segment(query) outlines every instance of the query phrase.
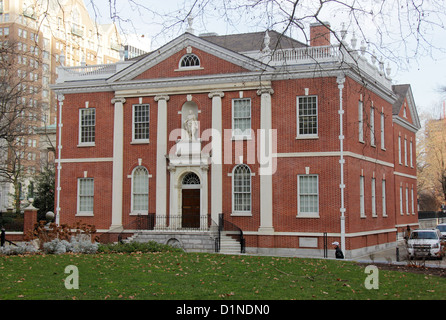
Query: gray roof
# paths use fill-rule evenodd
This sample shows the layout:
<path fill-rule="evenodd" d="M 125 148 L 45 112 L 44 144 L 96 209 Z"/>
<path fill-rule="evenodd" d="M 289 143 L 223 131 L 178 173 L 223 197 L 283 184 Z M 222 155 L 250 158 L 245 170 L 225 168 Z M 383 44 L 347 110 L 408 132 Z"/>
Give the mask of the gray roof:
<path fill-rule="evenodd" d="M 403 84 L 399 85 L 394 85 L 392 86 L 393 92 L 397 95 L 398 99 L 397 100 L 393 105 L 393 110 L 392 110 L 394 115 L 398 115 L 400 111 L 403 104 L 405 98 L 406 98 L 410 85 L 408 84 Z"/>
<path fill-rule="evenodd" d="M 236 34 L 226 35 L 204 34 L 198 37 L 224 48 L 238 53 L 254 51 L 261 51 L 264 47 L 265 32 L 255 32 L 253 33 Z M 299 48 L 308 46 L 298 41 L 273 30 L 268 32 L 270 39 L 270 43 L 269 48 L 272 50 L 276 49 Z M 139 61 L 153 52 L 153 51 L 127 60 L 131 61 Z"/>
<path fill-rule="evenodd" d="M 236 52 L 261 51 L 264 47 L 264 42 L 265 32 L 256 32 L 252 33 L 237 34 L 225 35 L 201 35 L 200 38 Z M 270 43 L 269 47 L 271 50 L 278 49 L 297 48 L 306 47 L 307 45 L 273 30 L 268 32 L 270 39 Z"/>

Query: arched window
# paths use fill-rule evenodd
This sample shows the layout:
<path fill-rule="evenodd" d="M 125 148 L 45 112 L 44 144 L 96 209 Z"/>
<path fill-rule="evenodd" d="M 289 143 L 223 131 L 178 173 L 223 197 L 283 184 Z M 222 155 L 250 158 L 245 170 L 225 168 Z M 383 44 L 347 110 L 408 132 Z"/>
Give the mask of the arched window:
<path fill-rule="evenodd" d="M 182 181 L 182 184 L 185 185 L 200 185 L 200 180 L 198 176 L 194 173 L 193 172 L 189 172 L 189 173 L 185 175 Z"/>
<path fill-rule="evenodd" d="M 251 213 L 251 171 L 249 167 L 244 164 L 240 164 L 234 168 L 232 177 L 233 183 L 233 212 L 246 213 Z"/>
<path fill-rule="evenodd" d="M 148 197 L 149 187 L 148 172 L 146 168 L 139 166 L 134 169 L 132 175 L 132 213 L 148 213 Z"/>
<path fill-rule="evenodd" d="M 200 61 L 198 57 L 194 54 L 185 54 L 187 55 L 183 56 L 180 62 L 180 68 L 199 67 L 200 67 Z"/>

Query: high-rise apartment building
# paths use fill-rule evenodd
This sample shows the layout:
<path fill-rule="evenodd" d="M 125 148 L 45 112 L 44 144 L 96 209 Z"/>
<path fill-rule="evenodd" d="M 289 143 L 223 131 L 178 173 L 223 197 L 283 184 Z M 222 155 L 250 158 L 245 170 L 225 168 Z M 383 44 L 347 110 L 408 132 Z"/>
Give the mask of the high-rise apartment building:
<path fill-rule="evenodd" d="M 19 193 L 22 199 L 32 197 L 32 176 L 39 171 L 41 164 L 55 159 L 47 149 L 52 147 L 47 135 L 54 134 L 57 115 L 56 95 L 50 91 L 49 85 L 55 82 L 58 76 L 56 67 L 60 65 L 61 61 L 68 67 L 114 63 L 122 59 L 120 36 L 114 24 L 99 25 L 89 13 L 83 0 L 0 0 L 0 42 L 3 47 L 8 46 L 14 48 L 9 51 L 14 65 L 13 72 L 16 80 L 26 79 L 27 84 L 21 83 L 24 89 L 34 94 L 21 97 L 21 103 L 32 106 L 32 111 L 23 107 L 23 117 L 27 117 L 27 134 L 18 138 L 17 144 L 24 148 L 19 152 L 15 152 L 23 170 L 20 181 L 16 186 L 22 189 Z M 0 177 L 0 210 L 4 211 L 12 206 L 10 194 L 16 189 L 10 181 Z M 0 158 L 0 166 L 10 166 L 13 160 L 10 153 L 3 152 Z M 4 74 L 12 70 L 3 70 Z"/>

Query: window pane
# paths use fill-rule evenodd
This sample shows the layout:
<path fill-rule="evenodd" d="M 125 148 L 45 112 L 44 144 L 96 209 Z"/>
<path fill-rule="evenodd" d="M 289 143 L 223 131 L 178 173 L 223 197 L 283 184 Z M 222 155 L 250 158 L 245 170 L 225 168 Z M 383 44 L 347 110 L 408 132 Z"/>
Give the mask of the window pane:
<path fill-rule="evenodd" d="M 139 167 L 134 170 L 133 175 L 133 206 L 132 211 L 147 211 L 148 209 L 148 170 L 143 167 Z"/>
<path fill-rule="evenodd" d="M 298 176 L 299 188 L 299 213 L 318 213 L 318 176 L 314 175 L 304 175 Z"/>
<path fill-rule="evenodd" d="M 312 96 L 310 97 L 298 97 L 298 128 L 299 126 L 298 134 L 301 135 L 317 134 L 317 96 Z"/>
<path fill-rule="evenodd" d="M 135 105 L 134 108 L 134 138 L 135 140 L 140 139 L 149 139 L 149 105 Z"/>
<path fill-rule="evenodd" d="M 192 54 L 187 54 L 189 55 L 184 56 L 181 61 L 181 67 L 196 67 L 200 66 L 200 62 L 198 57 L 196 55 Z"/>
<path fill-rule="evenodd" d="M 247 134 L 251 127 L 251 99 L 233 99 L 233 130 L 235 135 Z"/>
<path fill-rule="evenodd" d="M 94 190 L 94 179 L 90 178 L 85 178 L 83 179 L 79 179 L 79 196 L 78 194 L 79 200 L 79 211 L 82 212 L 93 212 Z"/>
<path fill-rule="evenodd" d="M 95 142 L 95 110 L 94 108 L 91 108 L 87 109 L 81 109 L 81 135 L 80 137 L 81 141 L 79 142 L 84 143 Z"/>
<path fill-rule="evenodd" d="M 244 165 L 240 165 L 235 168 L 233 176 L 233 193 L 234 211 L 242 211 L 247 212 L 251 211 L 251 172 L 248 166 Z"/>

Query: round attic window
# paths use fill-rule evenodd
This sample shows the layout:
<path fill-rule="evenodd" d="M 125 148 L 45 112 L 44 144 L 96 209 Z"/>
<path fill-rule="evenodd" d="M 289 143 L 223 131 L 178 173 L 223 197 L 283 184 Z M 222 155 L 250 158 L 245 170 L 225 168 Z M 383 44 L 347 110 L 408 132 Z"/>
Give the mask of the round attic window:
<path fill-rule="evenodd" d="M 200 67 L 200 61 L 198 57 L 194 54 L 185 54 L 187 55 L 183 56 L 180 62 L 180 68 L 199 67 Z"/>

